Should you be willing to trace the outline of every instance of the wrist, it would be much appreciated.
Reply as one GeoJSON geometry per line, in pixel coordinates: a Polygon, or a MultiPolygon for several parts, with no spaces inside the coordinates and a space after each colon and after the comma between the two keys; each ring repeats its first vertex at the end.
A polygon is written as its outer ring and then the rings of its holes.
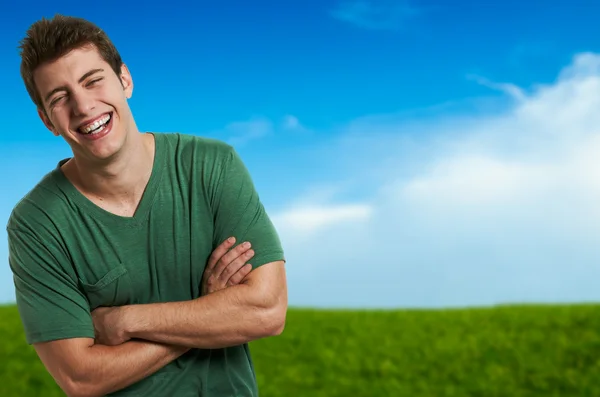
{"type": "Polygon", "coordinates": [[[119,327],[125,338],[126,339],[131,339],[135,338],[135,334],[138,330],[136,324],[138,321],[135,317],[135,311],[133,306],[123,306],[119,308],[119,327]]]}

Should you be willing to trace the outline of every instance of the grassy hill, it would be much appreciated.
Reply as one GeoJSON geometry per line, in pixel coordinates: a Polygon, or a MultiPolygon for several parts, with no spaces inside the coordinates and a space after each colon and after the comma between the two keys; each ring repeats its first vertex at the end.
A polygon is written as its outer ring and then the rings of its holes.
{"type": "MultiPolygon", "coordinates": [[[[457,310],[351,311],[289,310],[287,329],[281,337],[253,342],[251,346],[257,369],[262,397],[389,396],[432,397],[461,396],[485,397],[558,396],[600,396],[600,305],[576,305],[572,306],[506,306],[490,308],[457,310]]],[[[63,396],[30,347],[26,345],[16,307],[0,307],[0,396],[63,396]]]]}

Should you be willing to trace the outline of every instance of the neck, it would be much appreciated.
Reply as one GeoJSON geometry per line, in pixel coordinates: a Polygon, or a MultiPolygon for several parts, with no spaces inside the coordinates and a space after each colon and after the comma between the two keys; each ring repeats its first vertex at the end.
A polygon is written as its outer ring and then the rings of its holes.
{"type": "Polygon", "coordinates": [[[105,164],[89,164],[85,160],[75,156],[65,166],[65,173],[85,194],[93,196],[102,201],[126,204],[132,204],[138,201],[142,194],[152,173],[155,149],[154,135],[137,133],[129,136],[125,145],[117,155],[105,164]]]}

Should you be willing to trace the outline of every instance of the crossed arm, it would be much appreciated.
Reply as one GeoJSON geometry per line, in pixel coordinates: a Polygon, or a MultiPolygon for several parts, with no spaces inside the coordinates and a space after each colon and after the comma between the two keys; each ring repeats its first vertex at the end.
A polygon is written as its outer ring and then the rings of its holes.
{"type": "Polygon", "coordinates": [[[240,283],[191,301],[144,304],[98,309],[100,318],[94,320],[108,344],[118,344],[131,339],[142,339],[162,343],[204,349],[215,349],[238,345],[269,336],[279,335],[283,330],[287,308],[287,292],[283,260],[266,264],[254,270],[240,283]]]}
{"type": "Polygon", "coordinates": [[[190,350],[183,346],[165,345],[147,341],[129,341],[123,344],[115,346],[108,346],[97,344],[90,338],[72,338],[42,343],[34,345],[38,355],[48,371],[68,397],[100,397],[127,387],[149,376],[190,350]]]}
{"type": "Polygon", "coordinates": [[[278,335],[283,331],[287,308],[287,292],[283,260],[261,266],[250,273],[243,282],[192,301],[134,305],[121,307],[115,311],[114,321],[116,330],[121,330],[123,339],[141,339],[168,344],[204,349],[228,347],[245,343],[261,338],[278,335]]]}
{"type": "MultiPolygon", "coordinates": [[[[67,339],[34,345],[41,360],[62,389],[69,397],[90,396],[102,396],[124,388],[152,374],[187,352],[191,348],[218,348],[242,344],[261,338],[279,334],[283,330],[287,308],[287,292],[285,271],[283,260],[263,265],[251,272],[239,283],[190,301],[135,305],[110,308],[99,308],[94,311],[94,324],[100,332],[103,344],[88,338],[67,339]]],[[[234,270],[241,268],[239,264],[228,268],[234,270]]]]}

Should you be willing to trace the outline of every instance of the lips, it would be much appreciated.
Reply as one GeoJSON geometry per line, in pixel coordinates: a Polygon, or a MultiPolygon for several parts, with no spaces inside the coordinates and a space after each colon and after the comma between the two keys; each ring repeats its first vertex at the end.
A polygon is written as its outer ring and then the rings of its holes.
{"type": "Polygon", "coordinates": [[[111,112],[83,124],[77,129],[78,135],[82,138],[87,141],[97,141],[101,139],[110,133],[112,129],[114,122],[114,116],[111,112]]]}
{"type": "Polygon", "coordinates": [[[112,112],[110,113],[106,113],[93,119],[87,121],[81,124],[76,130],[80,133],[85,135],[99,133],[111,120],[112,116],[112,112]]]}

